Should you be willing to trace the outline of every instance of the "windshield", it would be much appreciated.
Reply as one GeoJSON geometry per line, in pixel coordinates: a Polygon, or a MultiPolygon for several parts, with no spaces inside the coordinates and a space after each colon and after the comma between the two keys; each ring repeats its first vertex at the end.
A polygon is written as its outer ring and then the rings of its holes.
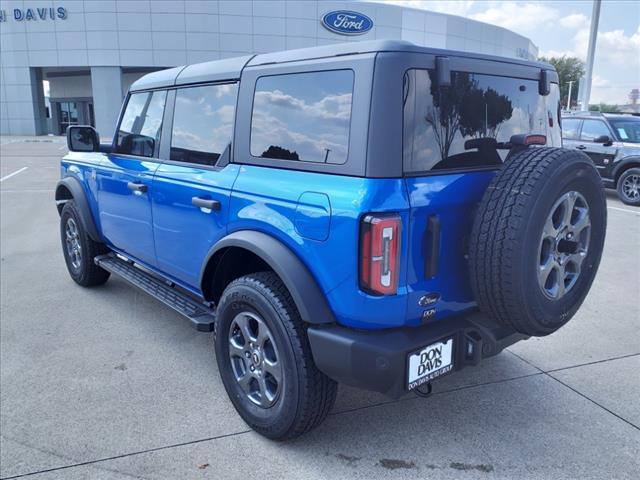
{"type": "Polygon", "coordinates": [[[610,119],[609,121],[613,128],[618,139],[623,142],[634,143],[640,143],[640,119],[634,118],[627,119],[610,119]]]}

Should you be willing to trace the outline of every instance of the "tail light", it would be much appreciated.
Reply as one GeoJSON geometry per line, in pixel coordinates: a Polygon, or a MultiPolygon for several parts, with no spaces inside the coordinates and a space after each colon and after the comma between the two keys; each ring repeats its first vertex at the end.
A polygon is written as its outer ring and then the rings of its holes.
{"type": "Polygon", "coordinates": [[[400,238],[401,220],[398,214],[381,214],[379,215],[368,215],[364,217],[361,224],[360,241],[360,288],[375,295],[392,295],[397,293],[399,270],[400,238]]]}
{"type": "Polygon", "coordinates": [[[517,134],[512,136],[511,137],[509,143],[516,146],[542,145],[545,145],[547,140],[545,135],[537,134],[517,134]]]}

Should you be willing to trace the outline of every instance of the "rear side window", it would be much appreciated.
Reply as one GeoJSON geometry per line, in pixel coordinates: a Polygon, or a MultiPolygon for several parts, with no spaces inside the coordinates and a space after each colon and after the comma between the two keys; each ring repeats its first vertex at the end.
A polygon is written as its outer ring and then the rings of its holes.
{"type": "Polygon", "coordinates": [[[604,122],[600,120],[595,120],[585,119],[583,122],[580,138],[582,140],[592,141],[601,136],[612,136],[608,128],[604,122]]]}
{"type": "Polygon", "coordinates": [[[156,91],[131,94],[127,103],[116,138],[116,151],[120,153],[146,157],[153,157],[159,141],[166,98],[166,91],[156,91]]]}
{"type": "Polygon", "coordinates": [[[353,71],[349,70],[327,71],[260,77],[256,83],[251,129],[251,154],[256,157],[336,164],[343,164],[347,161],[354,77],[353,71]]]}
{"type": "Polygon", "coordinates": [[[231,139],[234,121],[237,90],[237,84],[222,84],[178,89],[176,95],[172,133],[170,155],[170,160],[214,166],[231,139]]]}
{"type": "Polygon", "coordinates": [[[497,144],[508,141],[513,134],[534,133],[546,135],[548,145],[560,146],[561,141],[558,117],[559,93],[554,84],[550,95],[542,96],[538,94],[538,81],[452,71],[451,87],[439,88],[435,85],[435,71],[414,69],[406,72],[404,80],[404,126],[403,153],[404,171],[409,173],[493,166],[501,165],[509,150],[497,149],[497,144]]]}
{"type": "Polygon", "coordinates": [[[563,138],[570,140],[574,140],[578,139],[579,133],[579,129],[581,120],[574,118],[564,118],[562,121],[562,134],[563,138]]]}

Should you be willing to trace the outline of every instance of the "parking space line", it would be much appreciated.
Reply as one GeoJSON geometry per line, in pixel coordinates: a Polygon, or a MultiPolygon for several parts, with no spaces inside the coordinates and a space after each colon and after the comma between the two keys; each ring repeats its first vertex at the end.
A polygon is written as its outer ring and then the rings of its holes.
{"type": "Polygon", "coordinates": [[[1,178],[0,177],[0,182],[4,182],[3,181],[12,177],[28,169],[29,168],[25,166],[18,170],[1,178]]]}
{"type": "MultiPolygon", "coordinates": [[[[0,479],[1,480],[10,480],[80,467],[93,465],[129,457],[136,456],[213,441],[221,440],[226,438],[244,435],[252,432],[252,430],[242,430],[214,436],[188,441],[119,454],[108,457],[104,457],[40,470],[22,473],[0,479]]],[[[507,349],[505,350],[517,358],[535,368],[537,372],[517,376],[513,377],[457,387],[446,390],[434,392],[433,395],[439,395],[453,392],[509,382],[544,375],[555,381],[636,429],[640,428],[614,412],[598,403],[550,374],[556,371],[599,363],[640,355],[640,354],[633,354],[557,369],[546,372],[519,355],[507,349]]],[[[390,400],[330,413],[329,416],[341,415],[383,406],[395,403],[421,400],[416,395],[395,400],[390,400]]]]}
{"type": "MultiPolygon", "coordinates": [[[[9,480],[63,470],[72,469],[77,467],[94,465],[100,463],[116,460],[123,458],[161,451],[165,450],[207,442],[214,441],[222,439],[246,434],[251,432],[251,430],[243,430],[241,431],[233,432],[216,436],[184,442],[137,451],[81,462],[24,473],[2,478],[2,480],[9,480]]],[[[121,472],[117,472],[123,475],[127,475],[121,472]]]]}
{"type": "Polygon", "coordinates": [[[52,189],[19,189],[21,190],[15,189],[1,189],[0,193],[52,193],[56,190],[52,189]]]}
{"type": "Polygon", "coordinates": [[[559,383],[570,390],[604,410],[637,430],[640,430],[640,427],[608,408],[601,404],[597,402],[585,394],[550,374],[545,372],[545,376],[546,375],[559,383]]]}
{"type": "Polygon", "coordinates": [[[640,211],[637,211],[623,208],[615,207],[608,206],[607,208],[613,210],[625,212],[630,213],[637,215],[640,215],[640,211]]]}
{"type": "MultiPolygon", "coordinates": [[[[506,350],[513,355],[536,369],[542,374],[554,380],[575,393],[622,421],[639,431],[640,427],[613,411],[599,403],[585,394],[565,383],[550,373],[550,371],[545,371],[525,358],[517,354],[510,350],[506,350]]],[[[604,363],[602,362],[589,362],[592,363],[604,363]]],[[[632,354],[628,356],[634,356],[637,354],[632,354]]],[[[562,370],[561,368],[554,371],[562,370]]]]}

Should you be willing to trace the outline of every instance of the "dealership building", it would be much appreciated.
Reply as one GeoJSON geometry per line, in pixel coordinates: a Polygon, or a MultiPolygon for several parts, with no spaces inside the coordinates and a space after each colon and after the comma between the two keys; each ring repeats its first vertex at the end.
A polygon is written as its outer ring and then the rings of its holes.
{"type": "Polygon", "coordinates": [[[371,39],[403,39],[419,45],[519,58],[536,58],[538,49],[529,39],[503,28],[455,16],[382,3],[359,1],[341,2],[308,0],[304,1],[126,0],[38,0],[8,1],[0,0],[0,133],[7,135],[61,134],[71,124],[93,124],[104,137],[112,136],[122,100],[132,82],[146,73],[163,68],[249,54],[371,39]]]}

